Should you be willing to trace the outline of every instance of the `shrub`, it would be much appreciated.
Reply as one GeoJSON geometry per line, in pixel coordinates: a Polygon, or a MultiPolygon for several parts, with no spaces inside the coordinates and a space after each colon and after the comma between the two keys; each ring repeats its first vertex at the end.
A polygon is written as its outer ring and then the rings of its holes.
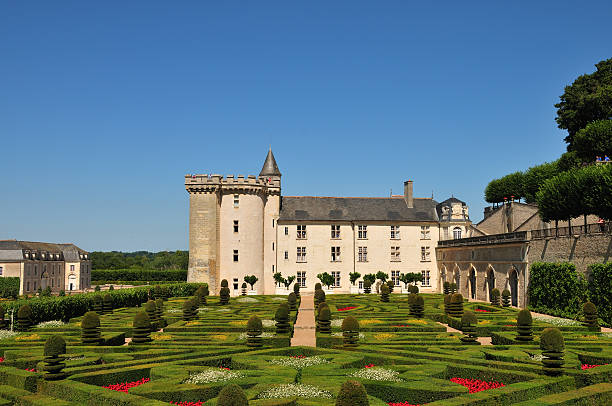
{"type": "Polygon", "coordinates": [[[107,292],[103,297],[103,313],[107,314],[113,312],[113,301],[111,295],[107,292]]]}
{"type": "Polygon", "coordinates": [[[248,402],[247,398],[244,392],[241,387],[237,385],[232,383],[227,385],[223,387],[219,393],[217,401],[217,406],[247,406],[248,402]]]}
{"type": "Polygon", "coordinates": [[[62,362],[65,358],[59,356],[66,353],[66,344],[64,339],[58,335],[53,335],[46,340],[44,347],[44,363],[43,370],[45,371],[44,378],[46,380],[56,380],[63,379],[67,376],[62,371],[66,364],[62,362]]]}
{"type": "Polygon", "coordinates": [[[517,318],[517,330],[518,336],[517,334],[516,340],[521,341],[533,341],[532,332],[532,317],[530,311],[526,309],[522,309],[524,310],[519,311],[517,318]]]}
{"type": "Polygon", "coordinates": [[[96,285],[94,289],[95,292],[100,292],[101,289],[99,285],[96,285]]]}
{"type": "Polygon", "coordinates": [[[5,321],[5,318],[6,312],[3,306],[0,303],[0,330],[6,328],[8,324],[6,319],[5,321]]]}
{"type": "Polygon", "coordinates": [[[93,299],[94,303],[93,304],[93,309],[96,313],[100,314],[103,314],[103,303],[102,296],[98,295],[95,295],[93,299]]]}
{"type": "Polygon", "coordinates": [[[293,287],[294,293],[297,299],[301,298],[300,297],[300,285],[297,283],[295,283],[293,287]]]}
{"type": "Polygon", "coordinates": [[[32,308],[27,304],[23,304],[19,309],[17,313],[17,325],[16,327],[17,331],[29,331],[32,325],[32,308]]]}
{"type": "Polygon", "coordinates": [[[544,357],[542,360],[544,373],[551,376],[557,376],[563,373],[562,367],[564,363],[563,359],[564,345],[564,340],[560,331],[556,328],[546,328],[542,333],[540,337],[540,347],[544,357]]]}
{"type": "Polygon", "coordinates": [[[114,286],[112,285],[109,286],[109,291],[113,291],[114,290],[114,286]]]}
{"type": "Polygon", "coordinates": [[[589,299],[597,308],[599,317],[601,317],[607,324],[612,324],[612,296],[610,293],[612,290],[612,262],[608,262],[605,264],[594,264],[588,267],[589,278],[588,283],[589,299]]]}
{"type": "Polygon", "coordinates": [[[597,309],[595,305],[591,302],[586,302],[583,306],[584,321],[584,325],[587,326],[590,331],[600,331],[600,328],[598,322],[597,309]]]}
{"type": "Polygon", "coordinates": [[[221,286],[222,288],[224,287],[228,287],[229,285],[227,280],[225,279],[224,278],[221,282],[221,286]]]}
{"type": "Polygon", "coordinates": [[[389,292],[392,293],[394,289],[394,282],[391,280],[387,281],[386,283],[389,289],[389,292]]]}
{"type": "Polygon", "coordinates": [[[194,295],[198,305],[206,305],[207,288],[203,287],[205,286],[200,286],[196,291],[194,295]]]}
{"type": "Polygon", "coordinates": [[[585,301],[586,283],[583,279],[579,278],[575,269],[575,265],[570,263],[548,263],[536,262],[531,266],[529,288],[529,293],[530,305],[535,308],[540,307],[555,309],[571,314],[578,314],[581,308],[581,304],[585,301]]]}
{"type": "Polygon", "coordinates": [[[317,282],[315,285],[315,291],[323,289],[322,288],[322,287],[321,283],[317,282]]]}
{"type": "Polygon", "coordinates": [[[230,291],[228,287],[225,286],[220,289],[220,299],[219,303],[222,305],[226,305],[229,304],[230,298],[230,291]]]}
{"type": "Polygon", "coordinates": [[[478,344],[477,340],[476,327],[478,322],[475,314],[471,310],[466,310],[461,317],[461,329],[465,336],[461,337],[462,344],[478,344]]]}
{"type": "Polygon", "coordinates": [[[409,301],[410,315],[411,315],[417,318],[422,318],[424,314],[424,299],[421,295],[411,293],[409,296],[409,301]]]}
{"type": "Polygon", "coordinates": [[[247,325],[247,346],[254,348],[261,347],[263,344],[261,335],[263,328],[261,320],[255,315],[254,315],[249,318],[247,325]]]}
{"type": "Polygon", "coordinates": [[[389,302],[389,296],[390,290],[386,283],[381,286],[381,302],[389,302]]]}
{"type": "Polygon", "coordinates": [[[500,293],[499,289],[495,288],[491,290],[490,295],[490,301],[492,305],[499,307],[500,305],[500,293]]]}
{"type": "Polygon", "coordinates": [[[96,345],[101,342],[100,331],[100,320],[99,315],[95,312],[87,312],[83,317],[81,324],[81,339],[83,344],[90,345],[96,345]]]}
{"type": "Polygon", "coordinates": [[[106,283],[110,281],[162,281],[167,282],[178,281],[187,281],[187,270],[176,270],[172,269],[164,270],[116,269],[95,269],[91,271],[91,279],[100,283],[106,283]]]}
{"type": "Polygon", "coordinates": [[[290,311],[294,311],[297,310],[297,297],[295,293],[293,292],[291,292],[288,296],[288,303],[289,309],[290,311]]]}
{"type": "Polygon", "coordinates": [[[341,327],[343,334],[343,343],[344,347],[357,347],[359,339],[359,322],[355,317],[351,316],[347,316],[343,321],[341,327]]]}
{"type": "Polygon", "coordinates": [[[450,292],[450,281],[449,283],[448,281],[443,283],[443,291],[444,295],[448,295],[450,292]]]}
{"type": "Polygon", "coordinates": [[[371,293],[371,284],[372,284],[370,280],[364,280],[363,286],[364,288],[364,293],[369,294],[371,293]]]}
{"type": "Polygon", "coordinates": [[[502,306],[505,307],[510,307],[511,303],[511,294],[509,290],[508,289],[504,289],[502,292],[501,296],[502,298],[502,306]]]}
{"type": "Polygon", "coordinates": [[[450,285],[450,293],[453,294],[457,292],[457,284],[454,282],[453,281],[450,285]]]}
{"type": "Polygon", "coordinates": [[[285,334],[289,332],[289,306],[285,303],[281,303],[277,309],[275,314],[276,328],[276,334],[285,334]]]}
{"type": "Polygon", "coordinates": [[[65,296],[65,290],[61,289],[63,290],[60,290],[58,295],[61,296],[59,297],[65,296]]]}
{"type": "Polygon", "coordinates": [[[193,299],[189,299],[184,302],[183,301],[182,310],[182,320],[185,321],[189,321],[194,319],[195,318],[194,311],[194,304],[193,299]]]}
{"type": "Polygon", "coordinates": [[[150,334],[153,327],[152,326],[151,321],[148,315],[145,311],[139,311],[134,317],[133,321],[133,325],[132,342],[136,344],[141,344],[150,342],[151,340],[150,334]]]}
{"type": "Polygon", "coordinates": [[[326,334],[331,334],[331,312],[329,306],[323,306],[320,310],[317,322],[318,324],[319,332],[326,334]]]}
{"type": "MultiPolygon", "coordinates": [[[[144,309],[149,319],[150,324],[151,328],[151,331],[155,331],[159,330],[160,326],[159,325],[159,320],[157,314],[157,308],[156,304],[154,300],[150,300],[144,305],[144,309]]],[[[160,300],[162,299],[157,299],[160,300]]],[[[163,299],[162,302],[163,304],[163,299]]]]}
{"type": "Polygon", "coordinates": [[[163,328],[167,326],[167,322],[166,321],[163,317],[164,307],[163,301],[161,298],[155,300],[156,310],[156,317],[158,321],[158,327],[163,328]]]}
{"type": "Polygon", "coordinates": [[[315,308],[318,307],[319,303],[324,302],[325,302],[326,297],[325,292],[321,289],[317,289],[314,293],[314,302],[315,308]]]}
{"type": "Polygon", "coordinates": [[[451,294],[447,294],[443,296],[444,306],[444,310],[447,315],[451,307],[450,306],[451,294]]]}
{"type": "Polygon", "coordinates": [[[363,385],[359,382],[354,380],[346,381],[342,384],[338,394],[336,402],[336,406],[369,406],[368,396],[366,390],[363,385]]]}
{"type": "Polygon", "coordinates": [[[457,318],[461,318],[463,313],[463,296],[459,293],[455,293],[451,295],[450,300],[448,307],[448,312],[447,312],[449,316],[457,318]]]}
{"type": "Polygon", "coordinates": [[[419,289],[417,285],[410,285],[408,288],[408,292],[410,293],[417,294],[419,293],[419,289]]]}
{"type": "Polygon", "coordinates": [[[0,297],[10,299],[17,298],[19,294],[20,282],[20,277],[0,277],[0,297]]]}
{"type": "Polygon", "coordinates": [[[247,292],[247,286],[246,282],[243,282],[241,286],[241,294],[242,296],[246,296],[247,292]]]}

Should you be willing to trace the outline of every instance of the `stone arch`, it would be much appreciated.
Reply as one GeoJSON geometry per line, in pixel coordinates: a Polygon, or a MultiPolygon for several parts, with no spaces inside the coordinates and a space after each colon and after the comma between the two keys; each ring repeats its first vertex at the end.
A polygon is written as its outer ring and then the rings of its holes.
{"type": "Polygon", "coordinates": [[[476,298],[476,294],[477,290],[476,286],[477,280],[477,272],[474,266],[472,265],[469,270],[468,277],[468,288],[469,286],[468,292],[469,298],[475,300],[476,298]]]}
{"type": "Polygon", "coordinates": [[[442,292],[443,292],[443,285],[446,281],[447,271],[445,264],[444,266],[443,264],[440,270],[440,276],[439,291],[442,292]]]}
{"type": "Polygon", "coordinates": [[[456,263],[454,268],[453,275],[453,282],[456,283],[458,292],[460,291],[461,271],[458,265],[456,263]]]}
{"type": "Polygon", "coordinates": [[[515,266],[511,266],[511,267],[508,273],[508,284],[511,295],[511,302],[512,306],[518,306],[519,290],[519,278],[518,271],[515,266]]]}
{"type": "Polygon", "coordinates": [[[494,267],[490,264],[489,265],[486,272],[485,283],[486,301],[490,301],[491,296],[491,292],[496,286],[495,271],[494,267]]]}

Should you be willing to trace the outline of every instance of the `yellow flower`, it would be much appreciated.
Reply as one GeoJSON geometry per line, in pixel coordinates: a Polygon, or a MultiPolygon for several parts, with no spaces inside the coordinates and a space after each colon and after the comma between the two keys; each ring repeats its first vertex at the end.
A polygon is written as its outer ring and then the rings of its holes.
{"type": "Polygon", "coordinates": [[[172,336],[168,334],[158,333],[156,334],[152,334],[152,336],[151,336],[153,340],[167,341],[172,339],[172,336]]]}
{"type": "Polygon", "coordinates": [[[395,334],[387,333],[378,333],[380,334],[375,334],[374,337],[376,340],[383,341],[384,341],[397,336],[395,334]]]}
{"type": "Polygon", "coordinates": [[[38,334],[35,333],[27,336],[24,336],[16,337],[15,340],[20,340],[18,341],[25,340],[37,340],[41,338],[38,334]]]}
{"type": "Polygon", "coordinates": [[[382,323],[382,321],[375,319],[365,319],[363,320],[359,320],[359,324],[366,326],[364,325],[375,324],[382,323]]]}
{"type": "Polygon", "coordinates": [[[598,337],[593,335],[585,335],[583,336],[582,337],[582,338],[590,340],[598,340],[598,337]]]}
{"type": "Polygon", "coordinates": [[[426,325],[429,323],[425,320],[421,319],[413,319],[406,322],[409,324],[426,325]]]}
{"type": "Polygon", "coordinates": [[[189,321],[184,325],[187,326],[193,326],[200,325],[202,324],[198,321],[189,321]]]}
{"type": "Polygon", "coordinates": [[[240,320],[236,321],[230,321],[229,324],[233,326],[243,327],[247,325],[247,321],[245,320],[240,320]]]}
{"type": "Polygon", "coordinates": [[[225,334],[215,334],[210,336],[211,339],[217,341],[223,341],[227,340],[227,337],[229,337],[225,334]]]}
{"type": "Polygon", "coordinates": [[[490,320],[482,320],[477,323],[480,325],[490,324],[490,320]]]}

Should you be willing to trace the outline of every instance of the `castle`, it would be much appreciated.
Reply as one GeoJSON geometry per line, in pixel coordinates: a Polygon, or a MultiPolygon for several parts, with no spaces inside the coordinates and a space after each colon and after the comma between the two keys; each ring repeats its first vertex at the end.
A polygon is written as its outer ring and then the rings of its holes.
{"type": "Polygon", "coordinates": [[[377,198],[361,197],[331,197],[281,196],[281,173],[270,148],[259,176],[190,174],[185,176],[185,186],[190,198],[189,219],[189,259],[188,282],[208,282],[211,292],[218,292],[221,280],[227,279],[232,295],[239,295],[245,275],[254,275],[259,279],[251,293],[264,294],[286,293],[284,286],[278,287],[273,277],[275,273],[281,273],[283,277],[294,276],[302,291],[313,292],[319,273],[327,272],[334,277],[333,293],[355,293],[363,288],[363,275],[385,271],[398,288],[404,288],[399,279],[402,273],[420,273],[423,277],[420,287],[423,292],[440,292],[440,280],[435,251],[438,241],[466,237],[471,227],[467,205],[454,197],[439,203],[432,198],[413,198],[413,181],[404,182],[404,195],[377,198]],[[362,276],[352,285],[349,279],[349,273],[358,272],[362,276]]]}

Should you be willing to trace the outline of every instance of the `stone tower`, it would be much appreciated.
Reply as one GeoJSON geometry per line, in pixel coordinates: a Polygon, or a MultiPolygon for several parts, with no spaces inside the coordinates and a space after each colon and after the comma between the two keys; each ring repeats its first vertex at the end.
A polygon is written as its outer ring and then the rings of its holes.
{"type": "Polygon", "coordinates": [[[280,207],[281,174],[270,148],[259,176],[250,175],[246,177],[229,175],[225,177],[218,175],[185,175],[185,186],[190,196],[189,233],[189,257],[188,282],[205,282],[209,284],[211,293],[218,293],[221,279],[228,279],[231,292],[236,284],[241,285],[245,275],[255,275],[259,279],[256,288],[260,294],[267,290],[266,286],[271,283],[273,287],[272,270],[276,268],[275,241],[277,222],[280,207]]]}

